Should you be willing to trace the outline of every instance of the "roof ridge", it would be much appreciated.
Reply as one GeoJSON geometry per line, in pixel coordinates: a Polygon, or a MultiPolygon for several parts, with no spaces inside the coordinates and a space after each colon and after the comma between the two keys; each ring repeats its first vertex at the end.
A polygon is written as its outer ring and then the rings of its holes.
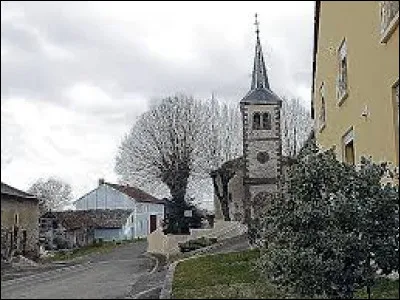
{"type": "Polygon", "coordinates": [[[6,189],[7,188],[14,191],[11,191],[9,192],[2,189],[1,189],[1,193],[11,195],[20,196],[26,198],[33,198],[37,199],[37,196],[34,195],[26,192],[20,189],[14,187],[1,181],[1,186],[3,189],[3,185],[6,189]],[[16,193],[19,193],[23,195],[19,195],[16,193]],[[12,192],[15,191],[15,193],[12,192]]]}
{"type": "Polygon", "coordinates": [[[105,184],[113,185],[123,188],[130,188],[135,189],[145,194],[157,199],[157,198],[145,191],[141,189],[136,186],[123,184],[117,184],[113,183],[105,182],[105,184]]]}
{"type": "Polygon", "coordinates": [[[135,186],[127,184],[119,184],[107,182],[103,183],[106,184],[112,188],[113,188],[133,199],[139,202],[145,202],[160,203],[164,203],[164,201],[139,188],[135,186]]]}

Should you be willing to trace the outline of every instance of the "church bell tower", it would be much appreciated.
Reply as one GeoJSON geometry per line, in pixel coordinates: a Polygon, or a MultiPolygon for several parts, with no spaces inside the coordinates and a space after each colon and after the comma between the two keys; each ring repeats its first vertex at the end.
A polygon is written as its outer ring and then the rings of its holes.
{"type": "Polygon", "coordinates": [[[259,35],[259,23],[255,14],[256,38],[255,54],[251,86],[250,90],[240,102],[240,109],[242,114],[243,128],[243,146],[244,168],[244,176],[243,181],[245,194],[244,198],[245,218],[246,223],[263,212],[263,208],[268,207],[268,199],[271,199],[272,194],[280,193],[281,187],[280,183],[282,171],[281,172],[282,156],[281,127],[281,111],[282,101],[270,88],[259,35]]]}

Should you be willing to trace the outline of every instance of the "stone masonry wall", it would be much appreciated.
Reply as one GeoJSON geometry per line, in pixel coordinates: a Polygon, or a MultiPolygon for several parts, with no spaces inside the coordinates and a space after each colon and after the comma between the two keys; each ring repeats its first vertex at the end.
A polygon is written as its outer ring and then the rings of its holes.
{"type": "Polygon", "coordinates": [[[28,256],[34,256],[38,254],[39,230],[39,209],[38,202],[33,200],[23,200],[3,194],[1,197],[1,226],[10,230],[12,230],[15,223],[15,215],[18,215],[17,225],[18,229],[17,246],[20,251],[22,251],[20,243],[22,240],[22,234],[23,230],[26,230],[26,250],[28,256]]]}

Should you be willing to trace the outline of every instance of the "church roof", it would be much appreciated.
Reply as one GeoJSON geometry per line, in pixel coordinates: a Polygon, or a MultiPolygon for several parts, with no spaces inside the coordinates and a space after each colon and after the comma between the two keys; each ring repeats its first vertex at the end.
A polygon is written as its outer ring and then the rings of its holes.
{"type": "Polygon", "coordinates": [[[260,104],[269,103],[280,103],[282,100],[274,93],[271,90],[263,88],[257,88],[259,89],[250,90],[246,95],[240,102],[240,103],[247,104],[256,103],[260,104]]]}
{"type": "Polygon", "coordinates": [[[256,31],[257,37],[253,70],[252,75],[251,89],[246,95],[240,102],[244,104],[257,104],[278,103],[282,101],[276,94],[271,91],[269,83],[268,76],[264,60],[263,55],[261,44],[259,36],[259,31],[257,17],[256,13],[256,20],[255,24],[257,27],[256,31]]]}

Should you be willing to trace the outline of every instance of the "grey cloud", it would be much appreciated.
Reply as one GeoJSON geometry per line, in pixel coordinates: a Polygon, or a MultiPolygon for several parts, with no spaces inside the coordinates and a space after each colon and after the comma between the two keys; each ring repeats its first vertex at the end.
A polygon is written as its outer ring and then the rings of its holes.
{"type": "MultiPolygon", "coordinates": [[[[239,31],[232,39],[232,31],[241,24],[224,10],[225,15],[233,25],[222,30],[210,28],[205,20],[196,26],[190,25],[192,32],[183,34],[175,45],[164,45],[170,49],[192,46],[194,60],[184,62],[165,57],[147,48],[148,31],[132,15],[132,20],[124,21],[97,15],[93,8],[98,3],[88,2],[61,2],[11,2],[7,5],[2,5],[1,35],[3,48],[7,50],[1,61],[2,132],[2,153],[5,142],[4,152],[11,153],[12,162],[8,165],[6,175],[18,181],[28,183],[50,171],[69,176],[83,194],[87,189],[89,180],[97,178],[99,172],[114,176],[112,169],[114,152],[120,139],[153,99],[180,92],[185,92],[199,98],[209,98],[214,91],[218,98],[236,103],[247,93],[250,85],[255,38],[251,24],[248,32],[239,31]],[[23,98],[40,107],[62,106],[74,120],[58,126],[54,116],[48,123],[44,112],[42,117],[44,121],[37,125],[32,117],[25,123],[17,124],[20,111],[24,106],[9,105],[13,98],[23,98]],[[72,101],[65,92],[78,83],[100,88],[112,101],[91,101],[79,103],[72,101]],[[23,11],[22,15],[12,18],[2,18],[7,7],[23,11]],[[49,51],[57,51],[58,48],[68,54],[65,58],[49,55],[49,51]],[[19,172],[26,164],[31,167],[23,175],[19,172]],[[40,132],[46,125],[53,126],[45,133],[40,132]],[[46,48],[45,42],[56,48],[46,48]],[[3,111],[3,105],[12,112],[3,111]],[[102,151],[95,151],[97,147],[102,147],[102,151]]],[[[285,92],[294,92],[298,88],[311,86],[312,10],[308,21],[294,22],[290,19],[273,18],[273,22],[267,18],[267,13],[262,13],[266,30],[261,32],[262,43],[267,62],[272,88],[285,92]],[[282,39],[283,49],[272,48],[272,38],[282,39]]],[[[163,30],[163,25],[157,20],[153,20],[159,30],[163,30]]],[[[59,109],[47,109],[45,113],[60,113],[59,109]]],[[[169,17],[178,19],[182,10],[169,17]]],[[[253,16],[246,13],[245,18],[253,16]]]]}
{"type": "MultiPolygon", "coordinates": [[[[24,3],[26,20],[40,31],[48,41],[71,52],[76,58],[72,61],[53,61],[44,55],[29,60],[23,65],[5,61],[2,67],[2,87],[7,88],[1,93],[23,93],[27,96],[31,93],[37,93],[51,101],[56,101],[65,104],[66,100],[60,95],[60,91],[79,81],[89,82],[106,90],[105,83],[111,78],[118,83],[118,89],[113,91],[113,96],[120,96],[124,93],[138,93],[148,98],[181,91],[204,96],[214,91],[221,97],[234,100],[246,93],[249,85],[251,68],[251,53],[244,53],[240,44],[230,43],[223,37],[201,28],[195,28],[196,42],[195,48],[199,54],[200,67],[192,67],[190,63],[184,66],[165,61],[148,52],[142,45],[142,27],[124,27],[125,23],[117,24],[95,22],[90,16],[86,19],[73,13],[73,8],[64,4],[47,4],[35,5],[24,3]],[[248,62],[240,58],[249,57],[248,62]],[[125,39],[130,35],[131,39],[125,39]]],[[[25,33],[19,37],[21,46],[32,47],[26,45],[32,42],[32,38],[25,33]]],[[[79,9],[82,17],[85,5],[79,9]]],[[[296,36],[289,32],[290,36],[296,36]]]]}

